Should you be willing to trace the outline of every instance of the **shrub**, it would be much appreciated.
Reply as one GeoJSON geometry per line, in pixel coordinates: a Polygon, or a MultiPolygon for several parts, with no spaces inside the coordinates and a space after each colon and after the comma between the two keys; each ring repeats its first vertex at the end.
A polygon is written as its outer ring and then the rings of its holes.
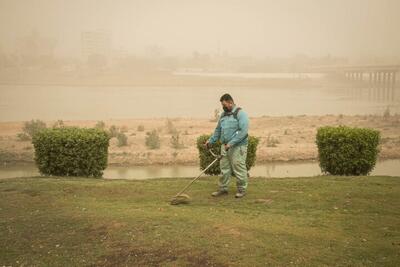
{"type": "Polygon", "coordinates": [[[184,147],[184,146],[180,139],[180,135],[179,132],[175,132],[177,133],[172,134],[171,139],[171,144],[172,148],[177,149],[185,148],[184,147]]]}
{"type": "Polygon", "coordinates": [[[124,133],[120,132],[117,135],[118,145],[119,147],[123,146],[127,146],[127,137],[124,133]]]}
{"type": "MultiPolygon", "coordinates": [[[[110,139],[115,137],[118,141],[118,144],[117,144],[119,147],[124,146],[128,145],[127,144],[128,139],[125,133],[128,129],[127,126],[123,126],[119,128],[114,125],[111,125],[108,130],[107,133],[110,139]]],[[[96,126],[96,128],[100,128],[99,129],[104,126],[103,124],[99,122],[96,126]]]]}
{"type": "Polygon", "coordinates": [[[329,173],[333,175],[367,175],[374,168],[379,150],[378,146],[380,141],[380,132],[377,130],[366,128],[353,128],[341,125],[337,127],[327,126],[318,128],[316,136],[316,143],[318,147],[318,155],[319,165],[323,173],[329,173]]]}
{"type": "Polygon", "coordinates": [[[115,125],[111,125],[108,131],[108,133],[110,137],[110,138],[115,137],[117,137],[117,135],[119,131],[119,130],[115,125]]]}
{"type": "Polygon", "coordinates": [[[65,127],[65,125],[63,121],[64,120],[57,120],[53,125],[52,127],[55,128],[60,128],[65,127]]]}
{"type": "Polygon", "coordinates": [[[30,141],[31,139],[31,137],[26,133],[18,133],[17,136],[17,140],[20,141],[30,141]]]}
{"type": "Polygon", "coordinates": [[[267,143],[267,147],[275,147],[277,146],[275,145],[280,143],[279,140],[273,137],[271,137],[271,134],[268,134],[266,142],[267,143]]]}
{"type": "Polygon", "coordinates": [[[389,106],[387,106],[383,114],[384,119],[388,119],[390,116],[390,111],[389,106]]]}
{"type": "Polygon", "coordinates": [[[152,149],[156,149],[160,148],[160,138],[158,133],[157,130],[152,130],[151,132],[147,132],[146,134],[145,143],[148,148],[152,149]]]}
{"type": "Polygon", "coordinates": [[[167,119],[166,123],[167,133],[170,134],[176,134],[177,131],[173,123],[170,119],[167,119]]]}
{"type": "Polygon", "coordinates": [[[95,126],[95,128],[102,129],[102,130],[105,129],[106,125],[105,125],[104,121],[98,121],[95,126]]]}
{"type": "Polygon", "coordinates": [[[211,121],[213,122],[217,122],[219,120],[220,114],[219,109],[215,109],[214,111],[213,118],[211,121]]]}
{"type": "Polygon", "coordinates": [[[30,136],[30,138],[33,138],[34,135],[40,131],[46,128],[46,123],[40,120],[30,120],[32,121],[25,122],[23,128],[23,132],[30,136]]]}
{"type": "MultiPolygon", "coordinates": [[[[200,169],[203,170],[215,159],[207,150],[204,146],[204,143],[209,139],[210,135],[202,135],[197,138],[197,147],[199,151],[200,165],[200,169]]],[[[247,155],[246,162],[246,166],[248,171],[254,166],[256,159],[256,155],[257,147],[259,142],[259,138],[253,136],[249,136],[248,141],[247,155]]],[[[211,175],[219,175],[220,171],[219,162],[217,162],[204,173],[211,175]]],[[[216,155],[220,155],[221,151],[221,144],[219,141],[214,144],[210,148],[216,155]]]]}
{"type": "Polygon", "coordinates": [[[107,161],[109,141],[110,138],[107,133],[103,130],[92,128],[64,127],[66,128],[51,128],[43,130],[34,135],[32,142],[35,149],[35,162],[41,174],[46,175],[74,176],[101,177],[105,168],[107,167],[107,161]]]}

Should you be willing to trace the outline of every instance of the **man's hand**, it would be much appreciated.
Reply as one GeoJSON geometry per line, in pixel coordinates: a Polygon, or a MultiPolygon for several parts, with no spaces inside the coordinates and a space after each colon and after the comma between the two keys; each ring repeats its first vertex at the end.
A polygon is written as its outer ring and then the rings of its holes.
{"type": "Polygon", "coordinates": [[[231,146],[230,144],[225,144],[225,150],[228,151],[231,146]]]}
{"type": "Polygon", "coordinates": [[[204,144],[205,148],[208,149],[210,145],[209,141],[207,140],[204,144]]]}

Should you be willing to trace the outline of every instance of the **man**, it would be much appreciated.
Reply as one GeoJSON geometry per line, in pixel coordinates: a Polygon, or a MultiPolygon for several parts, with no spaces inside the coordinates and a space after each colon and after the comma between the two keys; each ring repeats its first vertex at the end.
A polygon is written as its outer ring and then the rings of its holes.
{"type": "Polygon", "coordinates": [[[220,99],[224,112],[222,113],[212,136],[206,141],[205,145],[207,148],[219,140],[221,141],[221,153],[222,157],[220,161],[220,167],[222,175],[219,179],[218,185],[219,185],[218,191],[212,193],[212,196],[217,197],[228,193],[228,186],[232,175],[236,177],[237,194],[234,196],[239,199],[245,195],[248,184],[248,179],[246,163],[248,140],[248,132],[249,120],[247,114],[240,108],[236,106],[232,97],[228,94],[223,94],[220,99]]]}

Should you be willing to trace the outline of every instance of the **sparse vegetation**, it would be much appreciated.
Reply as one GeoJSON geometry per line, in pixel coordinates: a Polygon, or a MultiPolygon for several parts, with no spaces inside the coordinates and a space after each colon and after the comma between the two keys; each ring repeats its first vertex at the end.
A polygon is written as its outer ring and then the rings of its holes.
{"type": "Polygon", "coordinates": [[[101,130],[105,129],[106,125],[105,125],[104,121],[98,121],[95,126],[95,128],[101,129],[101,130]]]}
{"type": "Polygon", "coordinates": [[[109,128],[108,133],[111,138],[113,137],[117,137],[119,130],[115,125],[111,125],[109,128]]]}
{"type": "Polygon", "coordinates": [[[127,137],[123,132],[119,132],[116,137],[118,141],[118,145],[119,147],[123,146],[127,146],[127,142],[128,138],[127,137]]]}
{"type": "Polygon", "coordinates": [[[166,124],[167,133],[170,134],[176,134],[177,132],[177,130],[175,126],[172,121],[173,120],[167,119],[166,124]]]}
{"type": "Polygon", "coordinates": [[[45,122],[44,122],[40,120],[32,120],[24,123],[23,129],[23,133],[17,135],[17,138],[22,141],[25,141],[29,139],[32,139],[34,135],[47,127],[45,122]]]}
{"type": "MultiPolygon", "coordinates": [[[[123,146],[127,146],[128,144],[128,139],[126,134],[124,133],[128,130],[126,126],[125,127],[123,126],[118,128],[117,126],[113,125],[111,125],[108,130],[107,132],[110,138],[117,138],[118,141],[117,146],[121,147],[123,146]]],[[[100,126],[95,128],[99,128],[103,126],[102,124],[100,124],[98,125],[100,126]]]]}
{"type": "Polygon", "coordinates": [[[380,144],[384,144],[388,143],[392,140],[394,139],[390,137],[382,137],[380,140],[380,144]]]}
{"type": "Polygon", "coordinates": [[[18,133],[17,136],[17,140],[22,141],[30,141],[31,139],[31,138],[28,134],[23,132],[24,133],[18,133]]]}
{"type": "Polygon", "coordinates": [[[57,120],[52,126],[52,128],[60,128],[65,127],[65,125],[63,121],[64,120],[57,120]]]}
{"type": "Polygon", "coordinates": [[[218,121],[220,116],[220,112],[219,109],[215,109],[214,111],[213,118],[211,121],[213,122],[217,122],[218,121]]]}
{"type": "Polygon", "coordinates": [[[150,132],[147,132],[146,135],[145,142],[146,146],[150,149],[159,149],[160,147],[160,139],[157,129],[156,131],[155,129],[150,132]]]}
{"type": "Polygon", "coordinates": [[[383,114],[383,118],[386,119],[388,119],[389,118],[391,114],[390,115],[390,110],[389,106],[387,106],[383,114]]]}
{"type": "Polygon", "coordinates": [[[172,148],[176,149],[180,149],[184,148],[184,145],[181,141],[179,132],[175,132],[175,133],[171,135],[171,144],[172,148]]]}
{"type": "Polygon", "coordinates": [[[278,139],[275,138],[269,133],[266,140],[267,147],[276,147],[278,143],[279,144],[280,143],[278,139]]]}

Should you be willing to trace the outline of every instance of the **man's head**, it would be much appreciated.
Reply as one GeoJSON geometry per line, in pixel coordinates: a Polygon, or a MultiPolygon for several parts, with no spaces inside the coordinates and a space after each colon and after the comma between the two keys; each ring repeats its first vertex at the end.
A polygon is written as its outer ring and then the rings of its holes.
{"type": "Polygon", "coordinates": [[[220,99],[221,104],[225,112],[229,112],[232,111],[233,108],[235,104],[234,105],[234,101],[232,97],[232,96],[226,93],[227,94],[222,95],[220,99]]]}

